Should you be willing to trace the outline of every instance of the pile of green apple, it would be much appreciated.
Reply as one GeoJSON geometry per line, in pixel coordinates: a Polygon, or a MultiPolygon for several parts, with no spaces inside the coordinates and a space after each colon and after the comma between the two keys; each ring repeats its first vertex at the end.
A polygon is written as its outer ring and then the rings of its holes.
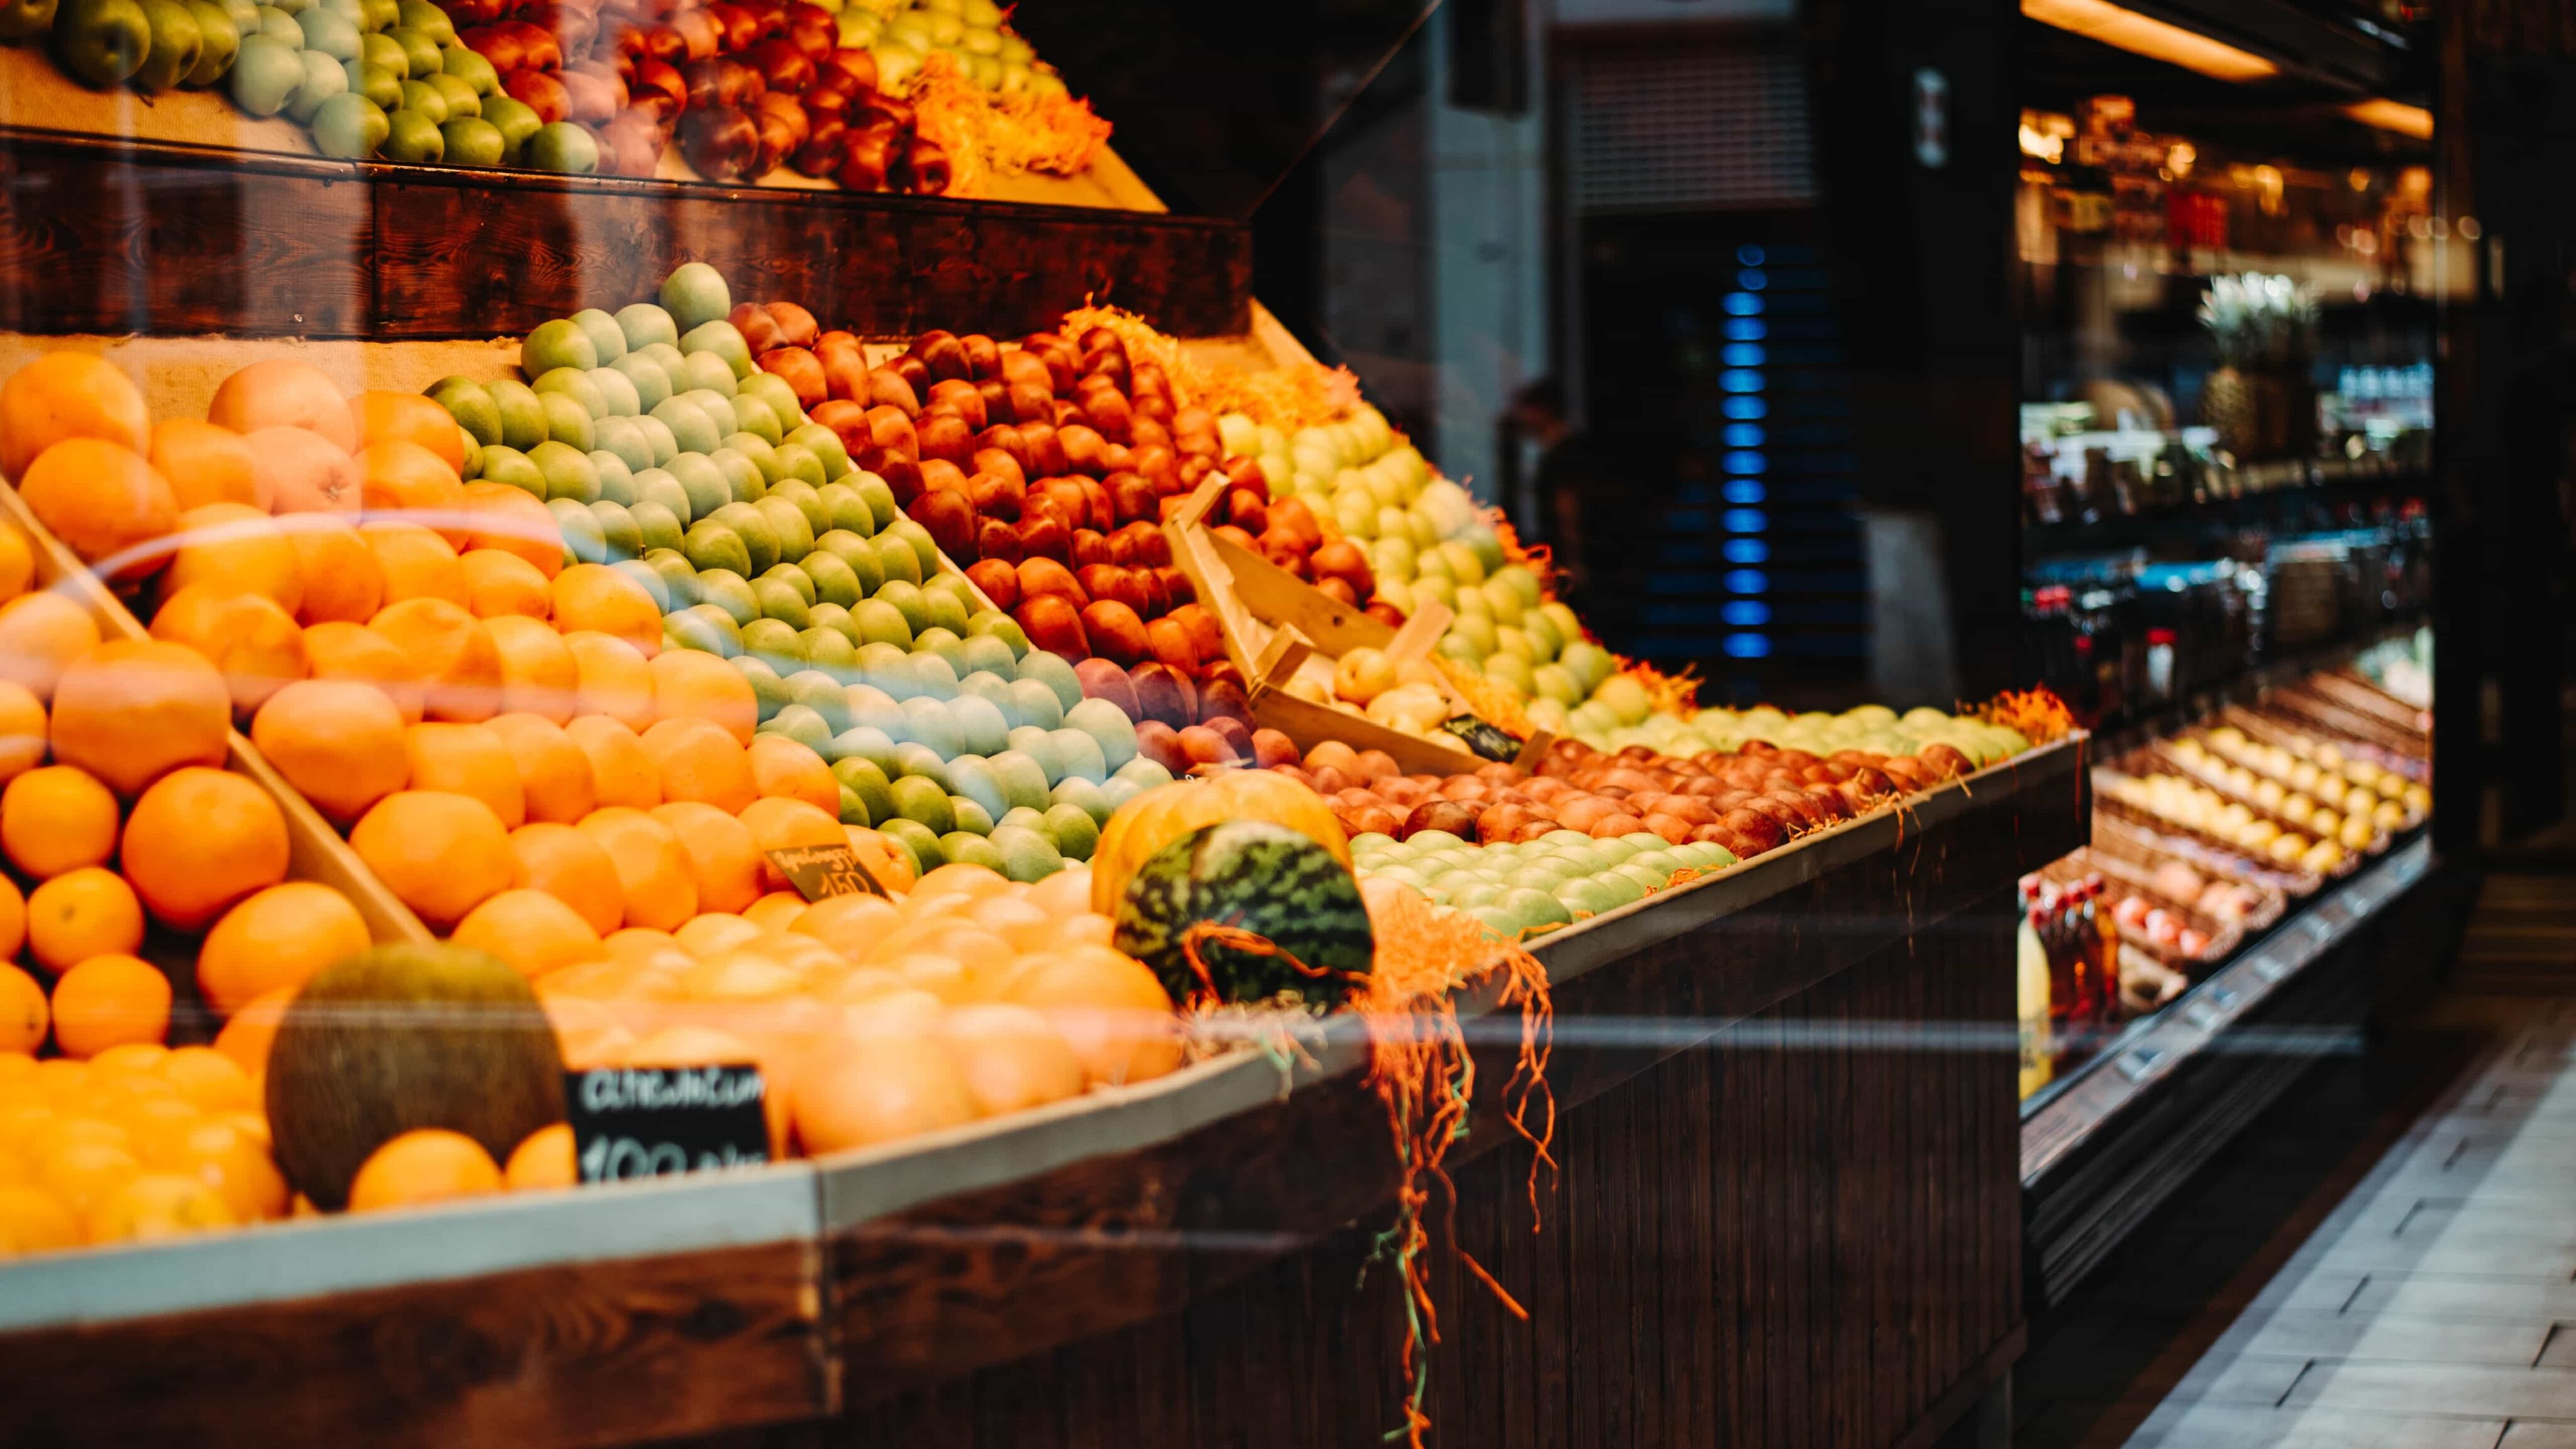
{"type": "Polygon", "coordinates": [[[1007,25],[1007,11],[993,0],[901,0],[894,6],[817,1],[837,13],[841,45],[869,48],[877,62],[881,88],[894,93],[934,55],[945,54],[954,61],[960,74],[984,89],[1006,95],[1068,96],[1068,89],[1053,67],[1038,60],[1030,43],[1007,25]]]}
{"type": "Polygon", "coordinates": [[[50,32],[52,50],[67,73],[96,89],[130,85],[145,94],[222,85],[236,106],[256,118],[283,115],[310,128],[316,149],[329,157],[478,166],[523,165],[558,171],[596,170],[598,145],[588,132],[567,122],[544,124],[534,110],[503,93],[491,62],[460,44],[448,15],[428,0],[20,0],[0,10],[0,40],[19,42],[50,32]]]}
{"type": "Polygon", "coordinates": [[[1113,704],[1086,697],[1071,662],[1033,647],[1014,620],[984,604],[877,475],[853,467],[837,434],[809,421],[782,380],[753,366],[722,276],[698,262],[674,271],[655,301],[544,322],[521,342],[523,381],[445,378],[428,389],[472,438],[467,475],[519,488],[544,501],[562,531],[568,561],[605,562],[636,579],[664,611],[664,647],[703,650],[727,659],[754,684],[764,732],[784,733],[821,753],[842,783],[842,818],[902,841],[923,869],[962,860],[1031,880],[1089,856],[1109,813],[1134,794],[1172,779],[1166,767],[1138,755],[1134,723],[1113,704]]]}
{"type": "Polygon", "coordinates": [[[1849,749],[1888,755],[1918,755],[1933,744],[1952,746],[1979,768],[2027,750],[2031,742],[2016,731],[1920,706],[1901,715],[1883,705],[1861,705],[1836,715],[1817,711],[1792,715],[1767,705],[1741,711],[1709,707],[1683,715],[1654,711],[1647,690],[1632,676],[1612,676],[1592,700],[1569,712],[1565,734],[1606,752],[1641,744],[1669,756],[1692,757],[1712,749],[1730,753],[1755,740],[1824,757],[1849,749]]]}
{"type": "Polygon", "coordinates": [[[1521,938],[1631,903],[1666,886],[1678,870],[1717,870],[1737,862],[1734,854],[1715,842],[1673,845],[1651,832],[1601,839],[1569,829],[1553,831],[1526,842],[1475,844],[1443,830],[1422,830],[1401,841],[1385,834],[1365,833],[1351,839],[1355,871],[1364,878],[1393,880],[1418,889],[1436,903],[1464,910],[1505,936],[1521,938]]]}

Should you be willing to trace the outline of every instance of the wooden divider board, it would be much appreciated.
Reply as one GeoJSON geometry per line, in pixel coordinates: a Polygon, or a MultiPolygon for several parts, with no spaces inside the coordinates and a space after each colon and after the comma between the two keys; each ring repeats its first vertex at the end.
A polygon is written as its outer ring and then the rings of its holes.
{"type": "MultiPolygon", "coordinates": [[[[435,939],[414,913],[379,882],[342,837],[258,752],[237,729],[228,736],[227,768],[250,778],[278,801],[285,818],[290,848],[289,877],[331,886],[355,906],[377,942],[420,941],[435,939]]],[[[30,539],[37,585],[63,593],[92,615],[104,639],[145,639],[149,632],[118,597],[37,519],[13,486],[0,482],[0,517],[30,539]]]]}

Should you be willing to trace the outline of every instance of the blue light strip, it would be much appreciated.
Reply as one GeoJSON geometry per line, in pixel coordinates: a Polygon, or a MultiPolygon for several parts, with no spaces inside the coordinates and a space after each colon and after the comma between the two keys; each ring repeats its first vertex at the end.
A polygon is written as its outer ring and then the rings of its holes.
{"type": "MultiPolygon", "coordinates": [[[[1736,248],[1738,290],[1724,297],[1726,343],[1721,352],[1724,415],[1731,420],[1725,431],[1724,471],[1730,475],[1720,489],[1727,506],[1720,517],[1728,537],[1721,548],[1729,564],[1759,564],[1768,561],[1767,516],[1757,505],[1766,501],[1767,491],[1759,476],[1767,472],[1766,434],[1757,421],[1769,412],[1764,400],[1767,326],[1762,320],[1769,277],[1761,268],[1768,257],[1762,246],[1746,244],[1736,248]]],[[[1729,629],[1755,631],[1772,622],[1772,607],[1761,599],[1738,597],[1723,604],[1719,616],[1729,629]]],[[[1766,633],[1737,631],[1726,636],[1722,647],[1728,658],[1751,660],[1768,657],[1772,647],[1766,633]]],[[[1739,595],[1766,594],[1770,579],[1760,568],[1739,567],[1728,570],[1724,580],[1728,592],[1739,595]]]]}

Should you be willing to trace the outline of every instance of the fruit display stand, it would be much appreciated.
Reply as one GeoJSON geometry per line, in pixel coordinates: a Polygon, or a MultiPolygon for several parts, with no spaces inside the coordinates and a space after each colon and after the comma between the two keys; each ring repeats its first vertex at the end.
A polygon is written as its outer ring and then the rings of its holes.
{"type": "MultiPolygon", "coordinates": [[[[1397,1181],[1384,1106],[1365,1086],[1356,1023],[1340,1019],[1294,1068],[1240,1051],[1151,1082],[837,1159],[403,1214],[275,1225],[225,1237],[22,1261],[0,1268],[0,1376],[33,1433],[214,1443],[451,1442],[468,1431],[533,1446],[633,1443],[832,1416],[831,1441],[909,1446],[1108,1438],[1154,1444],[1363,1442],[1402,1420],[1402,1307],[1390,1271],[1351,1286],[1397,1181]]],[[[1554,984],[1555,1165],[1538,1171],[1497,1107],[1520,1035],[1484,998],[1461,1004],[1479,1070],[1473,1130],[1452,1156],[1456,1241],[1526,1306],[1521,1323],[1440,1243],[1429,1260],[1443,1343],[1430,1356],[1430,1414],[1469,1443],[1540,1442],[1547,1425],[1586,1424],[1621,1442],[1926,1442],[2000,1379],[2020,1347],[2019,1217],[2008,1055],[1960,1048],[1962,1034],[2009,1031],[2010,987],[1989,963],[2009,948],[2015,876],[2080,843],[2088,805],[2080,735],[1546,937],[1534,949],[1554,984]]]]}

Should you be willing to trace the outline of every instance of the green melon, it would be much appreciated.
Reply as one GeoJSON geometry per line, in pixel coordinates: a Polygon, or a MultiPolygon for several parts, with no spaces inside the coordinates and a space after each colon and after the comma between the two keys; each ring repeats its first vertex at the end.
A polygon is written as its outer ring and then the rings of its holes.
{"type": "Polygon", "coordinates": [[[1308,976],[1282,958],[1207,943],[1199,951],[1220,996],[1230,1002],[1260,1001],[1288,995],[1320,1008],[1340,1003],[1350,991],[1347,977],[1373,968],[1373,933],[1357,884],[1350,871],[1306,834],[1265,821],[1229,821],[1197,829],[1166,846],[1136,871],[1119,902],[1114,945],[1154,969],[1176,1001],[1202,990],[1182,947],[1186,931],[1199,921],[1212,921],[1264,936],[1291,957],[1329,975],[1308,976]]]}
{"type": "Polygon", "coordinates": [[[352,1178],[375,1148],[405,1131],[443,1127],[472,1137],[501,1163],[531,1132],[564,1119],[563,1067],[557,1039],[531,988],[515,969],[485,952],[444,944],[379,945],[338,961],[310,979],[284,1013],[268,1058],[265,1092],[277,1161],[290,1182],[326,1211],[344,1208],[352,1178]]]}

